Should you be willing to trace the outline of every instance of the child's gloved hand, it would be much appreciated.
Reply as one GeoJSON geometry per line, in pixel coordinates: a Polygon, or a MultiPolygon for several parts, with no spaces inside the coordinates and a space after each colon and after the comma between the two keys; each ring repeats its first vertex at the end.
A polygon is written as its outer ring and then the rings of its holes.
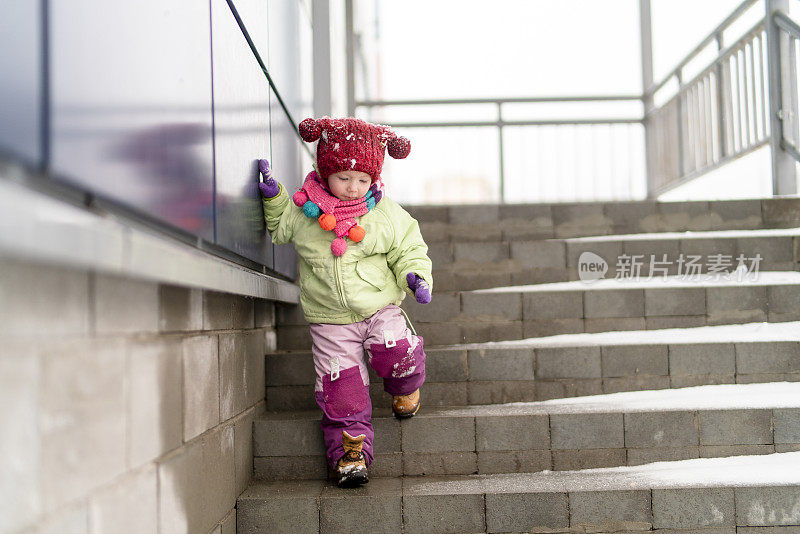
{"type": "Polygon", "coordinates": [[[259,183],[259,188],[264,198],[271,199],[277,196],[280,192],[280,187],[277,181],[272,176],[269,161],[266,159],[260,159],[258,163],[260,173],[264,176],[264,182],[259,183]]]}
{"type": "Polygon", "coordinates": [[[407,280],[409,288],[414,292],[417,302],[421,304],[428,304],[431,300],[431,294],[429,285],[420,277],[415,273],[412,272],[407,274],[407,280]]]}

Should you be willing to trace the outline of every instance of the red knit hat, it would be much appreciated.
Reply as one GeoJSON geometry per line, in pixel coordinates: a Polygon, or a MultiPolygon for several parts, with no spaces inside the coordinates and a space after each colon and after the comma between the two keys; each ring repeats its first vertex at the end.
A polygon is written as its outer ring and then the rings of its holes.
{"type": "Polygon", "coordinates": [[[302,138],[307,142],[319,141],[317,147],[317,167],[321,177],[324,181],[332,174],[343,171],[352,170],[364,172],[371,176],[373,182],[380,178],[385,150],[395,159],[405,158],[410,153],[410,141],[404,137],[399,137],[387,126],[372,124],[356,118],[335,119],[328,117],[318,119],[308,118],[299,123],[299,131],[302,138]]]}

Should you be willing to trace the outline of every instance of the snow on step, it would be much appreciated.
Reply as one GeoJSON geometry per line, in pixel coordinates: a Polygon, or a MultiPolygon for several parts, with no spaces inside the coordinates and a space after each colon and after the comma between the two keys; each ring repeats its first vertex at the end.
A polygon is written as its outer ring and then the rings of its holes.
{"type": "Polygon", "coordinates": [[[570,291],[672,288],[760,286],[773,285],[800,285],[800,272],[788,271],[780,271],[768,272],[758,272],[756,277],[744,275],[741,280],[734,276],[729,279],[712,275],[701,275],[694,278],[683,276],[673,276],[648,278],[620,279],[604,279],[588,282],[578,281],[562,282],[521,286],[508,286],[470,291],[473,293],[489,293],[570,291]]]}
{"type": "MultiPolygon", "coordinates": [[[[652,463],[642,465],[555,472],[497,474],[493,475],[466,475],[445,480],[427,479],[416,477],[406,479],[406,487],[409,493],[425,495],[464,493],[503,493],[558,492],[685,488],[731,487],[798,485],[798,510],[800,510],[800,451],[766,455],[740,456],[724,458],[706,458],[652,463]]],[[[796,522],[800,525],[800,513],[796,522]]]]}
{"type": "Polygon", "coordinates": [[[754,323],[686,328],[675,328],[655,330],[639,330],[592,333],[566,334],[517,340],[467,344],[456,347],[464,349],[531,348],[550,348],[554,347],[659,344],[730,343],[800,341],[800,321],[777,323],[754,323]]]}
{"type": "Polygon", "coordinates": [[[687,239],[739,238],[784,237],[800,236],[800,228],[788,228],[784,229],[733,230],[705,231],[669,232],[605,235],[562,239],[564,241],[575,243],[587,243],[617,241],[654,240],[687,239]]]}

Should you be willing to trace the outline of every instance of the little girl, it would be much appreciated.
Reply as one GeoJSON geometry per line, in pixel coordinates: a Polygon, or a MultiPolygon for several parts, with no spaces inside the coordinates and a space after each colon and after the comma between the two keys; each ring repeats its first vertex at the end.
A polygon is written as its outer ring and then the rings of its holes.
{"type": "Polygon", "coordinates": [[[410,142],[385,127],[353,118],[338,119],[324,118],[303,120],[299,126],[300,136],[307,142],[317,141],[316,170],[309,173],[300,189],[290,199],[283,186],[271,177],[268,160],[258,161],[265,182],[259,184],[267,226],[275,244],[294,243],[298,256],[302,308],[310,329],[316,374],[315,395],[323,414],[321,423],[329,465],[336,471],[341,487],[353,487],[368,482],[367,466],[373,461],[373,434],[367,362],[383,380],[385,391],[393,396],[392,408],[396,418],[412,417],[420,407],[419,388],[425,379],[425,357],[422,338],[411,334],[399,306],[407,291],[421,303],[430,303],[432,286],[431,263],[416,220],[395,202],[385,196],[380,176],[385,153],[402,160],[410,153],[410,142]]]}

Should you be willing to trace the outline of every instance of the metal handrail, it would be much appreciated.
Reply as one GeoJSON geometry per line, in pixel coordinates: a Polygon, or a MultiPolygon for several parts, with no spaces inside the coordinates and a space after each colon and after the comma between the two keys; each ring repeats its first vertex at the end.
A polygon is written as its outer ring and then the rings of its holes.
{"type": "Polygon", "coordinates": [[[438,105],[461,104],[500,104],[523,103],[566,102],[614,101],[638,101],[642,99],[642,95],[603,95],[599,96],[577,96],[543,97],[497,98],[447,99],[412,100],[364,100],[355,102],[358,107],[374,107],[414,105],[438,105]]]}
{"type": "Polygon", "coordinates": [[[781,12],[775,12],[773,15],[773,19],[777,26],[797,38],[800,38],[800,26],[792,20],[785,14],[781,12]]]}
{"type": "Polygon", "coordinates": [[[736,9],[713,30],[682,60],[663,78],[661,82],[654,84],[645,90],[643,97],[651,97],[668,83],[670,79],[680,74],[684,67],[688,64],[713,41],[717,40],[719,35],[731,25],[746,11],[760,0],[744,0],[736,9]]]}

